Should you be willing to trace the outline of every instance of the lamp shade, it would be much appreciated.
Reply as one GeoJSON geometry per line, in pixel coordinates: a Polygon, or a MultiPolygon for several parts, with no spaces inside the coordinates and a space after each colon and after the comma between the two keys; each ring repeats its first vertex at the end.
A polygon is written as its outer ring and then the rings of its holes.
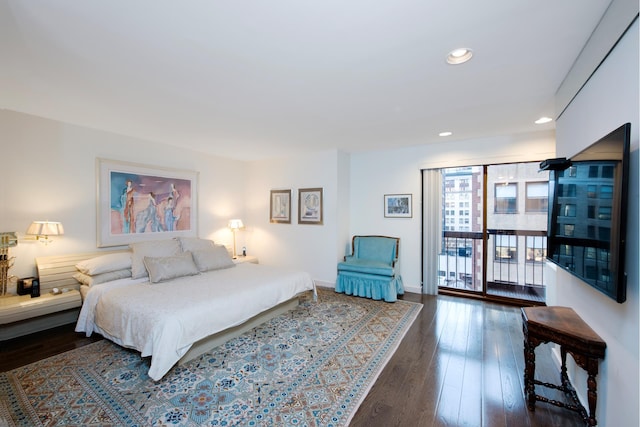
{"type": "Polygon", "coordinates": [[[244,227],[243,223],[241,219],[231,219],[228,224],[228,228],[235,230],[240,229],[244,227]]]}
{"type": "Polygon", "coordinates": [[[60,222],[44,221],[33,221],[27,230],[26,234],[29,235],[43,236],[47,236],[64,235],[64,230],[62,225],[60,222]]]}

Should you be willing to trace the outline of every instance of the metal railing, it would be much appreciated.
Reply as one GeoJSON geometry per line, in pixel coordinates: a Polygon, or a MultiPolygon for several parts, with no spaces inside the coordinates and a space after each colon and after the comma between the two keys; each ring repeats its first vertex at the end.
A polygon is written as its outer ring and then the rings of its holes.
{"type": "Polygon", "coordinates": [[[483,233],[473,232],[445,231],[442,250],[439,259],[439,285],[443,287],[515,298],[539,301],[544,301],[545,294],[544,273],[544,262],[546,255],[546,232],[530,230],[506,230],[488,229],[486,254],[483,254],[483,233]],[[482,286],[486,281],[486,287],[482,286]]]}

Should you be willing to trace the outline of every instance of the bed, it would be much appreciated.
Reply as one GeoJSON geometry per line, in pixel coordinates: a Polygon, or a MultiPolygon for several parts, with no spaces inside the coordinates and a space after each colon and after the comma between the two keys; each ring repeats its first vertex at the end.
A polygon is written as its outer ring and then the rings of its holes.
{"type": "Polygon", "coordinates": [[[94,331],[122,346],[140,351],[142,357],[152,356],[148,376],[158,381],[176,364],[190,360],[265,321],[296,306],[300,296],[311,293],[316,295],[313,281],[307,272],[250,263],[240,263],[231,267],[199,272],[154,282],[154,277],[128,277],[82,286],[83,303],[76,326],[76,332],[83,332],[89,337],[94,331]]]}

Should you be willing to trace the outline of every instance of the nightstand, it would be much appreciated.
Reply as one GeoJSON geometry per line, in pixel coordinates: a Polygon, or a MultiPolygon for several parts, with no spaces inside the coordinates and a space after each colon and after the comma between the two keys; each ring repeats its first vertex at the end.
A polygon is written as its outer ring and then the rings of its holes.
{"type": "Polygon", "coordinates": [[[233,259],[234,263],[238,264],[243,263],[249,263],[258,264],[259,262],[258,258],[257,257],[248,255],[249,256],[238,256],[237,258],[233,259]]]}
{"type": "Polygon", "coordinates": [[[16,295],[0,298],[0,341],[70,323],[76,322],[82,301],[81,296],[78,290],[73,289],[58,295],[47,292],[43,293],[40,297],[32,298],[28,295],[20,296],[16,295]]]}

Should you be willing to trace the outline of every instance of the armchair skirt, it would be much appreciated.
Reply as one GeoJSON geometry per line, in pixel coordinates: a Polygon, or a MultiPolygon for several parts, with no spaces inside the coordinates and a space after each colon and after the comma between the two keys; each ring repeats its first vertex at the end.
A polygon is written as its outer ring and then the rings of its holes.
{"type": "Polygon", "coordinates": [[[369,298],[376,300],[383,300],[389,302],[395,302],[398,295],[404,294],[404,287],[400,276],[394,277],[384,276],[346,271],[341,271],[338,275],[336,286],[336,292],[345,293],[345,294],[369,298]]]}

